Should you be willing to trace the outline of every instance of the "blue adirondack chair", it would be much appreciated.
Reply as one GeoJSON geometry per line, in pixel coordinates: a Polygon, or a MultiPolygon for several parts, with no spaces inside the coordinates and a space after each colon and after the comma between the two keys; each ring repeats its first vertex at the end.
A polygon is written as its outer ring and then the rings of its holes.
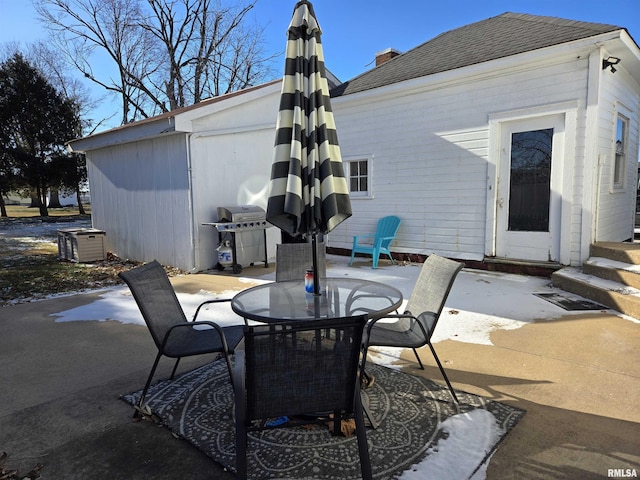
{"type": "Polygon", "coordinates": [[[395,239],[401,221],[399,217],[395,216],[387,216],[382,218],[378,221],[377,228],[375,233],[354,236],[350,265],[353,263],[355,253],[364,253],[372,255],[372,268],[377,268],[380,254],[384,253],[388,255],[392,263],[395,263],[391,255],[389,247],[393,239],[395,239]],[[360,239],[373,239],[373,243],[360,243],[360,239]]]}

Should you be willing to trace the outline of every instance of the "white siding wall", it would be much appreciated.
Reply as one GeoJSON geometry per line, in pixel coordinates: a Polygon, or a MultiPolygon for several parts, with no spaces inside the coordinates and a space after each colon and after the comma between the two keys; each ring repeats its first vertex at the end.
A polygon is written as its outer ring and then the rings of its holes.
{"type": "MultiPolygon", "coordinates": [[[[93,201],[92,208],[94,226],[106,231],[107,248],[121,257],[144,261],[156,260],[190,271],[199,271],[211,268],[217,263],[217,231],[212,227],[201,224],[218,220],[216,208],[220,206],[253,204],[266,208],[279,97],[279,84],[275,84],[204,106],[202,110],[191,110],[176,114],[174,126],[182,132],[140,141],[137,129],[127,136],[116,130],[113,135],[122,134],[124,143],[112,145],[112,139],[100,140],[111,146],[89,150],[87,154],[88,171],[93,201]]],[[[269,260],[275,257],[275,243],[280,241],[279,231],[272,227],[268,231],[269,260]]],[[[141,124],[129,128],[156,130],[155,125],[141,124]]]]}
{"type": "MultiPolygon", "coordinates": [[[[195,218],[197,233],[197,270],[211,269],[217,262],[217,233],[214,227],[201,225],[206,222],[217,221],[217,206],[254,205],[266,209],[275,133],[275,126],[279,102],[279,92],[236,107],[199,120],[194,126],[195,133],[191,137],[191,149],[195,218]]],[[[275,259],[275,244],[280,242],[280,230],[270,227],[267,231],[268,258],[275,259]]]]}
{"type": "Polygon", "coordinates": [[[608,70],[602,72],[598,116],[598,148],[600,163],[599,176],[598,213],[596,221],[596,241],[623,241],[633,237],[633,228],[635,212],[636,182],[638,154],[638,115],[640,111],[640,88],[622,67],[614,75],[608,70]],[[613,177],[615,157],[615,146],[616,124],[618,112],[629,119],[627,166],[623,189],[613,189],[613,177]]]}
{"type": "Polygon", "coordinates": [[[162,263],[189,270],[193,265],[192,236],[189,213],[189,184],[187,175],[185,139],[183,134],[115,146],[89,152],[87,156],[88,171],[92,198],[92,215],[93,227],[106,231],[106,249],[121,257],[145,261],[156,259],[162,263]]]}
{"type": "MultiPolygon", "coordinates": [[[[412,94],[392,97],[373,92],[334,99],[333,103],[343,157],[373,155],[373,199],[354,199],[352,203],[354,215],[335,230],[329,237],[330,246],[350,249],[353,235],[373,230],[378,217],[396,213],[403,221],[392,250],[397,252],[434,253],[460,259],[482,259],[485,254],[485,233],[488,185],[492,185],[496,178],[489,178],[491,157],[488,118],[489,114],[541,107],[539,113],[544,114],[544,105],[573,101],[577,105],[585,106],[588,59],[575,60],[574,55],[570,61],[547,62],[506,74],[494,73],[472,82],[430,85],[428,79],[424,81],[422,91],[412,94]]],[[[583,142],[575,142],[576,130],[584,129],[584,109],[580,110],[572,133],[574,150],[565,153],[574,156],[576,165],[582,165],[583,159],[575,159],[583,142]]],[[[564,172],[575,178],[574,193],[582,191],[582,172],[564,172]]],[[[579,216],[578,205],[572,212],[579,216]]]]}
{"type": "MultiPolygon", "coordinates": [[[[353,235],[374,231],[378,218],[394,213],[403,220],[392,251],[425,254],[435,253],[453,258],[479,260],[490,253],[494,233],[496,168],[500,148],[495,119],[526,118],[521,116],[565,113],[566,123],[562,191],[562,230],[563,261],[577,264],[584,260],[593,233],[597,240],[621,241],[632,235],[640,104],[640,87],[621,67],[615,75],[601,71],[599,52],[583,52],[553,59],[540,57],[535,62],[500,69],[484,64],[332,100],[343,158],[372,158],[372,198],[352,198],[353,216],[329,234],[328,246],[351,249],[353,235]],[[618,110],[630,118],[627,187],[623,193],[611,191],[615,119],[618,110]],[[557,105],[570,105],[563,113],[557,105]],[[591,215],[597,207],[601,215],[591,215]]],[[[207,270],[217,263],[215,228],[201,224],[215,221],[217,206],[252,204],[266,208],[279,96],[276,86],[264,96],[247,97],[248,101],[216,104],[212,114],[185,120],[185,128],[192,134],[179,134],[91,151],[87,154],[94,226],[106,231],[107,248],[122,257],[159,261],[189,270],[207,270]]],[[[280,240],[279,229],[268,229],[269,259],[273,259],[275,246],[280,240]]]]}

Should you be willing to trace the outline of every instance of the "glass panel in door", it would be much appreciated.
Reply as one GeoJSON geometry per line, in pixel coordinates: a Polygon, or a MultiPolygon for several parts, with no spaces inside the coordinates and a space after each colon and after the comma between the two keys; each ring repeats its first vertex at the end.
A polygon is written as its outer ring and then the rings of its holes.
{"type": "Polygon", "coordinates": [[[551,168],[553,128],[545,129],[512,133],[511,140],[510,179],[508,223],[508,231],[549,232],[551,168]]]}

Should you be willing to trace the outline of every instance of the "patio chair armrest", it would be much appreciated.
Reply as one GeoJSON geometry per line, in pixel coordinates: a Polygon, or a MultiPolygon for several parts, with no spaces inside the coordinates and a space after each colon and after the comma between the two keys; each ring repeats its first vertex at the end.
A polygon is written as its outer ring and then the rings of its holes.
{"type": "Polygon", "coordinates": [[[205,305],[214,303],[231,302],[232,299],[211,299],[213,300],[208,300],[200,304],[197,308],[192,320],[195,321],[199,313],[201,308],[205,305]]]}
{"type": "Polygon", "coordinates": [[[369,339],[371,331],[373,327],[379,320],[386,319],[390,319],[397,318],[395,319],[409,318],[415,321],[419,325],[422,332],[425,336],[425,338],[428,338],[428,335],[424,328],[422,324],[414,315],[409,312],[406,312],[401,314],[388,314],[384,316],[372,319],[367,323],[366,328],[367,340],[369,339]]]}
{"type": "Polygon", "coordinates": [[[379,321],[384,319],[401,318],[409,318],[416,319],[416,317],[409,312],[403,313],[392,313],[388,314],[375,318],[371,318],[367,324],[367,329],[371,329],[374,324],[379,321]]]}
{"type": "MultiPolygon", "coordinates": [[[[348,308],[349,315],[355,315],[355,312],[363,312],[367,314],[370,314],[378,310],[365,307],[358,307],[352,308],[352,305],[356,302],[362,299],[370,298],[374,298],[378,299],[383,297],[373,294],[357,294],[352,291],[346,301],[348,308]]],[[[388,297],[385,297],[389,300],[390,306],[394,303],[392,299],[388,297]]]]}
{"type": "Polygon", "coordinates": [[[384,241],[388,240],[392,240],[396,238],[396,236],[386,236],[384,237],[378,237],[375,239],[375,243],[378,244],[382,243],[384,241]]]}
{"type": "MultiPolygon", "coordinates": [[[[360,366],[361,372],[365,372],[365,367],[368,354],[368,350],[371,336],[371,331],[376,323],[380,320],[385,319],[395,318],[399,319],[404,318],[410,318],[417,322],[420,326],[420,322],[409,312],[402,314],[388,314],[384,316],[376,318],[370,318],[365,327],[365,330],[363,331],[362,348],[362,352],[360,366]]],[[[421,325],[421,329],[424,331],[421,325]]]]}
{"type": "Polygon", "coordinates": [[[369,315],[377,310],[371,309],[364,307],[357,307],[348,311],[349,315],[356,316],[354,315],[365,314],[369,315]],[[357,312],[362,312],[360,313],[355,313],[357,312]]]}
{"type": "Polygon", "coordinates": [[[206,325],[211,327],[216,330],[221,339],[221,343],[223,348],[223,352],[227,355],[229,354],[229,350],[224,331],[219,325],[214,322],[210,321],[191,321],[173,325],[169,328],[163,340],[161,348],[163,352],[169,338],[173,331],[179,328],[187,327],[192,328],[197,325],[206,325]]]}

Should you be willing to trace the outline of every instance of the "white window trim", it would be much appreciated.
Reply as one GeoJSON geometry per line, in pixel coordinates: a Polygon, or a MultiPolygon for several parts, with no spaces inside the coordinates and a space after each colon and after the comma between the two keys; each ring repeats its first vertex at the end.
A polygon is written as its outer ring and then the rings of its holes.
{"type": "Polygon", "coordinates": [[[372,180],[373,161],[374,157],[373,155],[352,155],[347,157],[343,157],[344,168],[351,200],[364,199],[373,199],[372,180]],[[350,187],[350,167],[349,163],[357,161],[367,161],[367,178],[368,192],[351,192],[350,187]]]}
{"type": "Polygon", "coordinates": [[[630,117],[623,105],[617,104],[614,114],[612,144],[612,150],[611,193],[624,193],[627,189],[627,172],[629,165],[629,144],[630,140],[629,136],[630,122],[630,117]],[[623,142],[625,147],[624,156],[624,163],[621,172],[621,182],[615,182],[616,170],[616,159],[617,155],[616,150],[617,132],[618,120],[623,119],[625,126],[623,142]]]}

